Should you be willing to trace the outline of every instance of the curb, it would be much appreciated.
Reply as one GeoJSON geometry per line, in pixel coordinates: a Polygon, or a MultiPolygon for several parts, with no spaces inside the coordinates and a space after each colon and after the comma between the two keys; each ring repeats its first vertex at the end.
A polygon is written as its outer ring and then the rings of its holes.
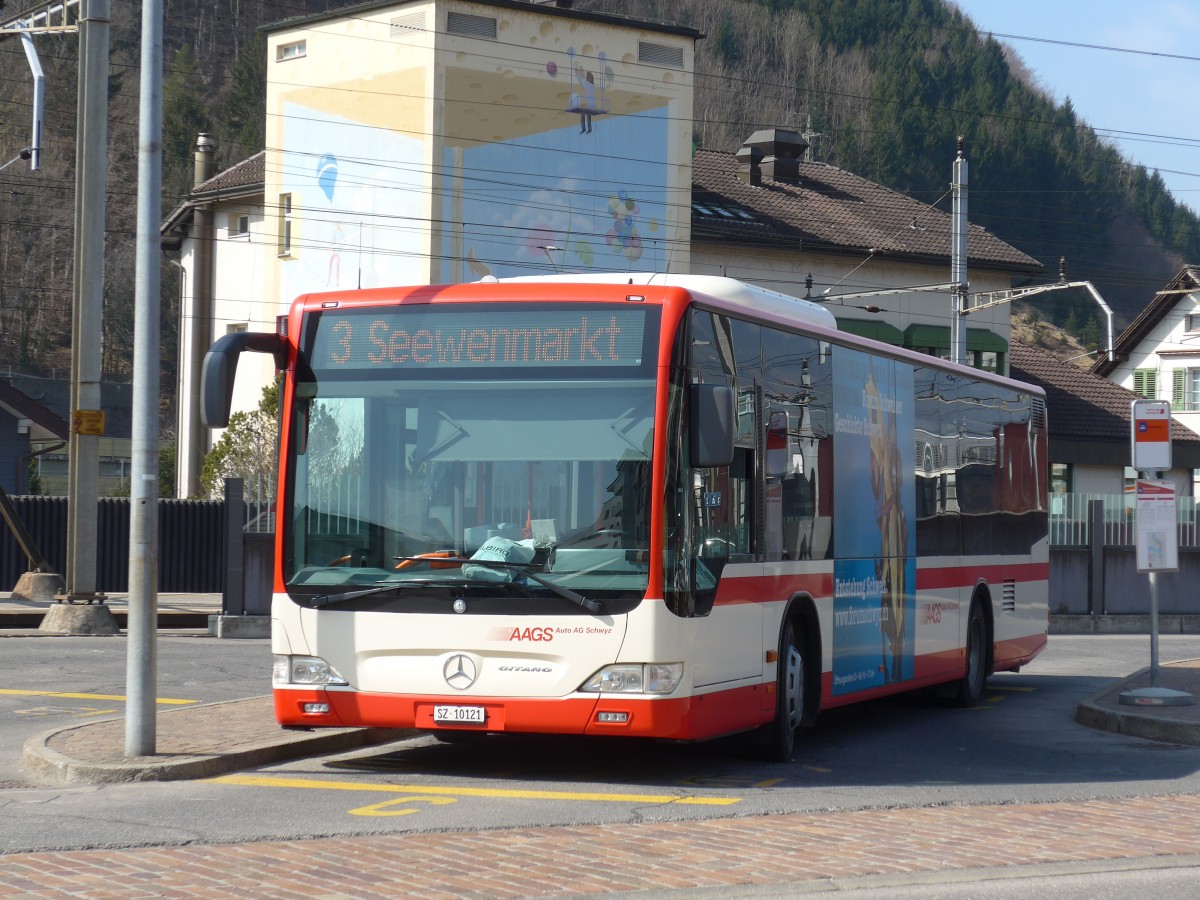
{"type": "MultiPolygon", "coordinates": [[[[123,721],[123,716],[48,731],[30,738],[24,743],[21,759],[22,769],[36,782],[43,785],[98,784],[185,780],[206,778],[245,768],[392,741],[412,733],[405,730],[370,728],[325,729],[315,733],[280,732],[278,736],[224,752],[187,755],[165,760],[158,756],[130,757],[126,761],[114,763],[81,761],[69,757],[50,747],[51,739],[70,732],[123,721]]],[[[158,715],[179,714],[198,709],[208,709],[246,701],[234,700],[168,711],[158,715]]]]}
{"type": "Polygon", "coordinates": [[[1148,667],[1137,672],[1117,685],[1105,688],[1078,704],[1074,721],[1086,726],[1119,734],[1162,742],[1190,746],[1200,746],[1200,723],[1160,714],[1154,716],[1132,712],[1138,707],[1129,707],[1129,712],[1111,708],[1114,698],[1150,671],[1148,667]],[[1101,705],[1105,699],[1109,699],[1109,705],[1101,705]]]}
{"type": "MultiPolygon", "coordinates": [[[[1150,616],[1146,614],[1051,614],[1048,631],[1050,635],[1109,635],[1150,634],[1150,616]]],[[[1159,634],[1200,634],[1200,614],[1159,614],[1159,634]]]]}

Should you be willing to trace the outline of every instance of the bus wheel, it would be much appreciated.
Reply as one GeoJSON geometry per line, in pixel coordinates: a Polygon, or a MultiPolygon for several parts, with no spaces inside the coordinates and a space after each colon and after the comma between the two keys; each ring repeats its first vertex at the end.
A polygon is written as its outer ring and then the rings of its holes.
{"type": "Polygon", "coordinates": [[[781,635],[776,693],[777,697],[776,716],[768,731],[764,756],[771,761],[786,762],[791,759],[795,746],[795,737],[804,715],[805,682],[804,661],[801,650],[803,645],[794,620],[787,620],[781,635]]]}
{"type": "Polygon", "coordinates": [[[980,603],[977,598],[971,603],[966,634],[966,672],[957,685],[956,702],[960,707],[975,707],[980,701],[983,694],[987,672],[988,629],[980,603]]]}

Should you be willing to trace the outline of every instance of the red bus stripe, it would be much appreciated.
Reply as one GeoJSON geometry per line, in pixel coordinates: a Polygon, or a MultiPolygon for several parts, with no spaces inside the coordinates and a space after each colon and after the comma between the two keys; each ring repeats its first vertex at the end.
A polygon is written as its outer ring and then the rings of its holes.
{"type": "Polygon", "coordinates": [[[1007,580],[1022,582],[1043,582],[1048,580],[1049,567],[1048,563],[977,565],[917,568],[917,591],[925,591],[965,587],[970,588],[982,581],[993,584],[997,584],[1007,580]]]}

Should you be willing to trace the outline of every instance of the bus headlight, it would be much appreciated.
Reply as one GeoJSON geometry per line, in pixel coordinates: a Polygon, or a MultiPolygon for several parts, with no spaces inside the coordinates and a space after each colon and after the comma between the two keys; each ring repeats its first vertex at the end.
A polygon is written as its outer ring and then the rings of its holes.
{"type": "Polygon", "coordinates": [[[683,670],[683,663],[669,664],[623,664],[606,666],[594,674],[579,689],[586,692],[668,694],[675,690],[682,678],[683,670]]]}
{"type": "Polygon", "coordinates": [[[301,685],[347,685],[348,681],[324,660],[318,657],[304,656],[274,655],[272,682],[274,686],[301,685]]]}

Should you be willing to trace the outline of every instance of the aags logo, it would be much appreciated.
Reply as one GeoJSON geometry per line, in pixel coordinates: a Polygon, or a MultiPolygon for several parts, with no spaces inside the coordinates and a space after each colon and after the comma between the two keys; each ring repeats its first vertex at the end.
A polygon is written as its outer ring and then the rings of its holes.
{"type": "Polygon", "coordinates": [[[554,630],[549,627],[515,627],[511,628],[499,628],[494,630],[491,636],[492,640],[505,641],[524,641],[545,642],[552,641],[554,637],[554,630]]]}

